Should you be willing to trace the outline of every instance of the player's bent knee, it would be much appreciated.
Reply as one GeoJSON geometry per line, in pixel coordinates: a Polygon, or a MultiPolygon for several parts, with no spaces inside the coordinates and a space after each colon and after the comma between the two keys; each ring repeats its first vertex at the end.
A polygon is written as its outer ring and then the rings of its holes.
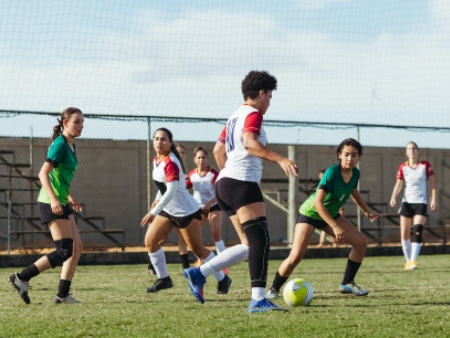
{"type": "Polygon", "coordinates": [[[61,265],[73,255],[73,249],[74,243],[73,239],[63,238],[63,239],[55,241],[56,249],[56,250],[48,254],[47,257],[49,261],[52,268],[54,268],[60,265],[61,265]]]}
{"type": "Polygon", "coordinates": [[[422,243],[423,237],[423,225],[419,224],[413,226],[413,238],[412,242],[421,243],[422,243]]]}

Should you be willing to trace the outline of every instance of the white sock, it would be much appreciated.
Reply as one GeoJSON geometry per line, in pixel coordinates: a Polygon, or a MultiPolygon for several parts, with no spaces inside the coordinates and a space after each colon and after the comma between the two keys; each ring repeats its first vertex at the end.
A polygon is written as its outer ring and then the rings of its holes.
{"type": "Polygon", "coordinates": [[[149,257],[159,279],[160,278],[164,278],[169,276],[166,263],[166,259],[164,251],[163,251],[161,247],[159,250],[153,253],[148,253],[149,257]]]}
{"type": "Polygon", "coordinates": [[[201,274],[207,277],[214,272],[217,272],[229,267],[236,265],[242,262],[248,258],[249,247],[243,244],[239,244],[234,246],[227,249],[218,255],[213,258],[208,264],[203,264],[200,268],[201,274]]]}
{"type": "Polygon", "coordinates": [[[223,240],[219,240],[221,241],[215,242],[215,243],[217,254],[219,254],[224,251],[226,250],[225,244],[224,244],[223,240]]]}
{"type": "MultiPolygon", "coordinates": [[[[221,270],[217,271],[218,272],[213,271],[213,274],[215,278],[217,281],[221,281],[224,279],[225,275],[221,270]]],[[[209,256],[205,259],[202,261],[205,263],[207,263],[214,259],[216,257],[214,253],[211,251],[209,256]]],[[[200,270],[201,272],[201,269],[200,270]]]]}
{"type": "Polygon", "coordinates": [[[401,240],[402,250],[405,258],[407,262],[411,261],[411,240],[409,239],[407,240],[401,240]]]}
{"type": "Polygon", "coordinates": [[[262,287],[252,287],[252,299],[259,301],[265,298],[265,289],[262,287]]]}
{"type": "Polygon", "coordinates": [[[417,261],[420,251],[421,247],[421,243],[413,242],[412,245],[411,256],[411,260],[416,261],[417,261]]]}

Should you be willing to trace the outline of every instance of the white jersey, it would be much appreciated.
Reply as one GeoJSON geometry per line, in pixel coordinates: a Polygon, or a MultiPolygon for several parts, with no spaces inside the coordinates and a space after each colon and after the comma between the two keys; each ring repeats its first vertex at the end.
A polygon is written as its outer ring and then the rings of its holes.
{"type": "Polygon", "coordinates": [[[247,105],[243,105],[237,109],[229,119],[218,140],[225,143],[227,159],[225,166],[220,172],[218,180],[224,177],[232,178],[237,180],[253,182],[259,182],[261,179],[263,166],[261,158],[252,155],[244,148],[243,141],[243,136],[245,132],[251,132],[259,134],[258,140],[264,147],[267,142],[266,134],[262,125],[262,115],[254,107],[247,105]]]}
{"type": "Polygon", "coordinates": [[[167,182],[179,181],[175,197],[162,209],[172,216],[179,217],[189,216],[199,210],[199,206],[196,200],[189,193],[186,187],[184,174],[180,163],[176,156],[171,152],[166,158],[158,163],[156,156],[153,162],[153,179],[158,188],[158,189],[162,196],[167,191],[167,182]]]}
{"type": "Polygon", "coordinates": [[[411,203],[418,203],[427,204],[427,180],[429,176],[434,175],[434,173],[429,162],[424,161],[420,161],[416,168],[412,168],[408,161],[401,164],[398,170],[397,179],[404,180],[405,184],[405,189],[403,197],[402,202],[411,203]]]}
{"type": "MultiPolygon", "coordinates": [[[[216,169],[210,168],[210,170],[203,176],[198,173],[197,169],[192,170],[188,174],[187,187],[193,189],[193,195],[194,199],[198,202],[201,208],[203,208],[207,202],[215,198],[215,191],[214,186],[217,178],[219,174],[216,169]]],[[[218,204],[216,203],[212,204],[211,206],[218,204]]]]}

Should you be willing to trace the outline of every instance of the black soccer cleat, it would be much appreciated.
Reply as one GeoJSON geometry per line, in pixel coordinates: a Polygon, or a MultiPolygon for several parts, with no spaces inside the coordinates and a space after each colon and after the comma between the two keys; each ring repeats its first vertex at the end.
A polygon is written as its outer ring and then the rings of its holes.
{"type": "Polygon", "coordinates": [[[158,278],[153,285],[147,288],[147,293],[154,293],[164,289],[168,289],[173,287],[173,284],[171,279],[169,276],[165,278],[158,278]]]}
{"type": "Polygon", "coordinates": [[[218,282],[218,285],[217,294],[227,294],[232,283],[232,279],[227,275],[225,275],[225,277],[222,281],[218,282]]]}
{"type": "Polygon", "coordinates": [[[17,277],[17,273],[13,274],[8,279],[10,283],[15,289],[21,298],[26,304],[30,304],[30,299],[28,295],[28,291],[29,283],[27,282],[22,281],[17,277]]]}

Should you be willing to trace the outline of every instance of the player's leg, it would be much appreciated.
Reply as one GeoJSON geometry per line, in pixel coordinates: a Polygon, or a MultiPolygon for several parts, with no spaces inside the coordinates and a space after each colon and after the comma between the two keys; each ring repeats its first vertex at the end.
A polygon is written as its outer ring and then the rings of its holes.
{"type": "Polygon", "coordinates": [[[216,211],[211,211],[208,216],[209,221],[210,225],[211,235],[216,247],[217,254],[219,254],[224,251],[226,250],[225,245],[222,239],[222,212],[219,210],[214,210],[216,211]]]}
{"type": "MultiPolygon", "coordinates": [[[[346,268],[343,279],[339,288],[341,293],[348,293],[359,296],[366,296],[369,292],[361,288],[355,284],[355,277],[365,256],[368,243],[367,239],[362,235],[354,225],[344,217],[338,217],[336,220],[337,224],[345,231],[347,237],[347,241],[352,247],[348,259],[346,268]]],[[[332,231],[330,227],[325,230],[328,232],[332,231]]]]}
{"type": "MultiPolygon", "coordinates": [[[[413,216],[413,223],[411,235],[412,235],[411,246],[411,258],[410,269],[413,270],[417,268],[417,262],[423,240],[422,236],[423,228],[426,222],[426,215],[417,214],[413,216]]],[[[424,213],[426,214],[426,210],[424,213]]]]}
{"type": "Polygon", "coordinates": [[[161,241],[166,239],[170,232],[174,228],[174,224],[167,218],[159,215],[155,217],[153,222],[149,224],[145,238],[145,243],[150,260],[158,277],[154,284],[146,289],[148,293],[153,293],[165,289],[173,287],[173,284],[168,272],[165,254],[161,246],[161,241]]]}
{"type": "Polygon", "coordinates": [[[73,242],[73,253],[71,257],[63,263],[61,274],[61,278],[59,284],[58,292],[54,299],[54,303],[77,303],[79,302],[69,295],[69,293],[73,277],[83,250],[83,244],[76,224],[73,215],[70,215],[69,218],[70,226],[72,234],[73,242]]]}
{"type": "Polygon", "coordinates": [[[317,247],[321,248],[322,247],[326,245],[327,244],[326,242],[326,238],[327,234],[326,233],[322,231],[320,235],[319,243],[317,247]]]}
{"type": "MultiPolygon", "coordinates": [[[[281,287],[282,287],[294,270],[303,258],[306,251],[311,238],[315,230],[314,227],[306,223],[297,223],[295,227],[294,233],[294,237],[292,247],[288,257],[283,261],[277,271],[275,276],[271,287],[266,294],[266,298],[278,298],[281,287]]],[[[323,232],[325,235],[327,234],[323,232]]]]}
{"type": "MultiPolygon", "coordinates": [[[[203,226],[205,223],[207,219],[207,215],[202,212],[201,214],[200,227],[201,228],[203,228],[203,226]]],[[[196,267],[200,266],[202,263],[202,261],[198,256],[196,261],[195,261],[193,265],[196,267]]]]}
{"type": "Polygon", "coordinates": [[[179,250],[179,255],[183,270],[188,268],[190,267],[189,263],[188,252],[188,246],[179,228],[175,227],[174,228],[174,229],[177,239],[179,250]]]}
{"type": "Polygon", "coordinates": [[[403,202],[401,205],[399,215],[400,213],[400,233],[402,249],[405,259],[405,263],[404,270],[411,270],[411,250],[412,250],[410,234],[411,227],[413,214],[413,211],[410,204],[403,202]]]}

